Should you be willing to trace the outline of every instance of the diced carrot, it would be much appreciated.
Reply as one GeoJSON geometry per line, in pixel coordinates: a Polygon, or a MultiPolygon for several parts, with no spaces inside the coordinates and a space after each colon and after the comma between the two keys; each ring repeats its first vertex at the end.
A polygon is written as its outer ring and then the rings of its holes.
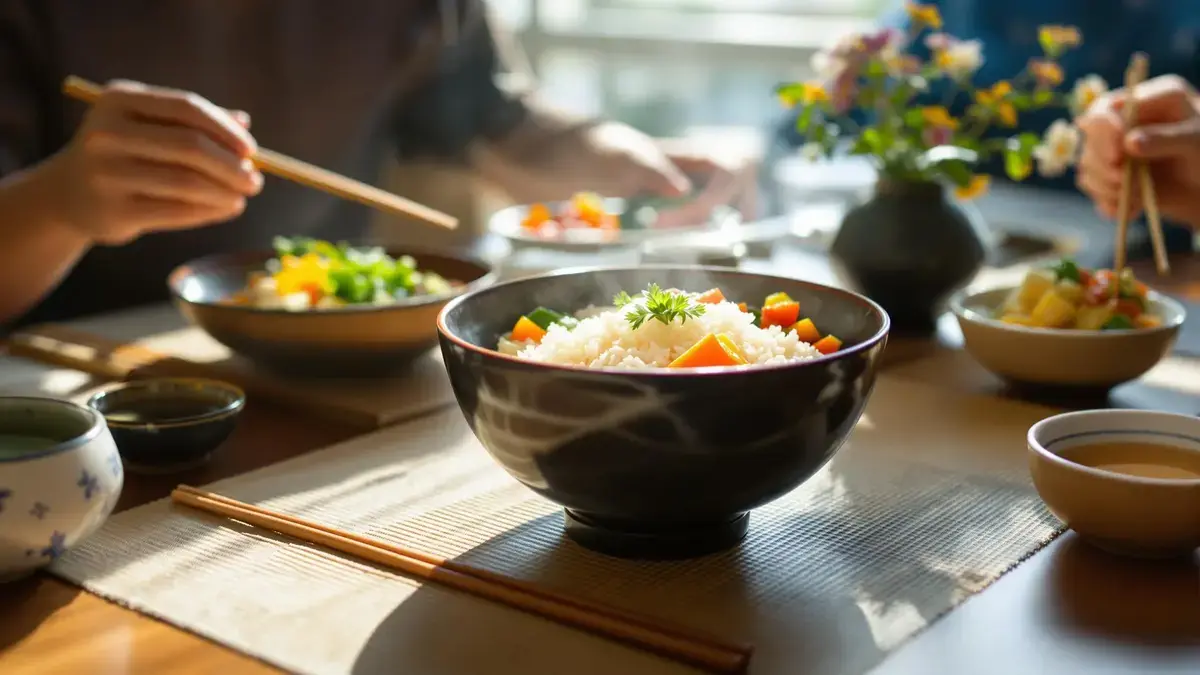
{"type": "Polygon", "coordinates": [[[301,284],[300,290],[308,294],[310,300],[310,304],[315,307],[324,296],[324,292],[320,284],[313,282],[301,284]]]}
{"type": "Polygon", "coordinates": [[[796,332],[799,339],[810,344],[814,343],[821,338],[819,332],[811,319],[805,318],[795,323],[790,329],[796,332]]]}
{"type": "Polygon", "coordinates": [[[773,325],[783,327],[790,327],[798,321],[799,317],[800,308],[798,303],[794,301],[785,301],[763,307],[761,314],[761,328],[767,328],[773,325]]]}
{"type": "Polygon", "coordinates": [[[531,206],[522,222],[522,226],[529,229],[537,229],[545,222],[552,219],[552,214],[550,210],[546,205],[538,203],[531,206]]]}
{"type": "Polygon", "coordinates": [[[794,301],[786,293],[778,292],[768,296],[764,302],[764,308],[777,304],[780,304],[794,301]]]}
{"type": "Polygon", "coordinates": [[[1154,328],[1162,325],[1161,319],[1153,315],[1144,313],[1134,318],[1134,325],[1139,328],[1154,328]]]}
{"type": "Polygon", "coordinates": [[[744,313],[748,312],[748,307],[746,303],[742,302],[737,304],[740,311],[744,313]]]}
{"type": "Polygon", "coordinates": [[[510,339],[515,342],[524,342],[531,341],[538,344],[547,332],[527,317],[523,316],[516,322],[511,334],[510,339]]]}
{"type": "Polygon", "coordinates": [[[716,335],[709,333],[669,364],[670,368],[691,368],[743,365],[747,362],[734,351],[731,351],[716,335]]]}
{"type": "Polygon", "coordinates": [[[739,365],[747,363],[747,360],[744,354],[741,350],[727,334],[722,333],[716,336],[719,343],[725,348],[727,352],[737,357],[740,361],[739,365]]]}
{"type": "Polygon", "coordinates": [[[616,230],[620,229],[619,219],[617,215],[610,213],[603,213],[597,216],[596,228],[604,230],[616,230]]]}
{"type": "Polygon", "coordinates": [[[822,354],[831,354],[838,351],[842,345],[842,341],[832,335],[827,335],[811,345],[822,354]]]}
{"type": "Polygon", "coordinates": [[[716,304],[726,300],[722,292],[719,288],[713,288],[701,294],[696,298],[697,302],[711,304],[716,304]]]}
{"type": "Polygon", "coordinates": [[[1125,315],[1134,320],[1143,313],[1142,307],[1137,301],[1129,299],[1119,299],[1116,304],[1115,313],[1125,315]]]}

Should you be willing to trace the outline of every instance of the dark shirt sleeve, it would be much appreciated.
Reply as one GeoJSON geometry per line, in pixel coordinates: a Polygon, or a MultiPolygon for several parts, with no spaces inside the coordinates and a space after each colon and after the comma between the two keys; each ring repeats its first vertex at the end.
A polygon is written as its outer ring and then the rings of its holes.
{"type": "Polygon", "coordinates": [[[400,102],[398,118],[399,153],[402,159],[436,159],[459,163],[465,161],[468,146],[477,139],[501,137],[521,123],[529,112],[524,100],[530,88],[518,66],[517,51],[489,14],[484,0],[439,0],[438,10],[431,13],[429,33],[441,41],[429,77],[400,102]]]}
{"type": "Polygon", "coordinates": [[[49,56],[48,32],[37,0],[0,0],[0,176],[7,175],[38,162],[57,149],[58,141],[50,138],[56,128],[61,130],[61,102],[47,100],[49,96],[59,96],[46,84],[55,78],[49,56]]]}

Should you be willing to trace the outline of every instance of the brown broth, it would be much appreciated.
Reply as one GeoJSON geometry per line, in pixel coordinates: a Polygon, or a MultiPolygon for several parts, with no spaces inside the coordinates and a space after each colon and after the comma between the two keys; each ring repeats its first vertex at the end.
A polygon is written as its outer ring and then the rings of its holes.
{"type": "Polygon", "coordinates": [[[1112,442],[1076,446],[1063,451],[1060,456],[1069,461],[1085,466],[1123,475],[1145,478],[1183,480],[1200,480],[1200,453],[1168,445],[1140,442],[1112,442]]]}

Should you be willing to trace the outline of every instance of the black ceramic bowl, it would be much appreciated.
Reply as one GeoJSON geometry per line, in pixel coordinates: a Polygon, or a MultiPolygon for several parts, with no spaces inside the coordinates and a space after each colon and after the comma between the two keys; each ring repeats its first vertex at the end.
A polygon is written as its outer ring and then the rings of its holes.
{"type": "Polygon", "coordinates": [[[233,351],[266,368],[292,376],[383,376],[402,370],[437,345],[436,316],[449,298],[492,283],[496,277],[486,263],[472,258],[444,253],[395,249],[388,252],[394,256],[413,255],[420,269],[431,270],[450,280],[464,284],[447,294],[411,297],[387,306],[357,306],[301,312],[227,304],[229,298],[245,288],[249,273],[262,271],[275,252],[263,251],[215,255],[188,263],[174,270],[167,281],[177,305],[187,319],[233,351]]]}
{"type": "Polygon", "coordinates": [[[515,479],[566,508],[567,533],[585,546],[614,555],[647,558],[691,557],[735,545],[746,534],[749,511],[794,489],[832,458],[859,418],[873,386],[877,364],[886,343],[890,320],[879,306],[859,295],[809,282],[716,268],[653,266],[648,267],[569,270],[508,282],[467,294],[448,303],[439,316],[438,326],[445,363],[460,407],[482,445],[515,479]],[[699,291],[718,286],[729,299],[754,301],[780,291],[790,294],[821,329],[845,340],[838,353],[802,363],[744,369],[648,370],[591,369],[538,364],[494,352],[498,337],[510,330],[517,317],[538,305],[572,312],[591,305],[606,306],[617,291],[635,292],[651,284],[699,291]]]}
{"type": "Polygon", "coordinates": [[[218,381],[190,378],[163,378],[124,382],[102,390],[89,399],[88,406],[103,414],[126,468],[145,473],[165,473],[193,468],[206,462],[233,431],[245,403],[245,395],[238,387],[218,381]]]}

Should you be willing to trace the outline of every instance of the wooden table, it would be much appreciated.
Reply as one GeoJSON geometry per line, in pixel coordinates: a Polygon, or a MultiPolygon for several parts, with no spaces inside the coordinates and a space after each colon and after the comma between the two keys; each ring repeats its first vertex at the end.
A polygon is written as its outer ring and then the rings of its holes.
{"type": "MultiPolygon", "coordinates": [[[[1085,673],[1200,673],[1200,572],[1195,564],[1137,563],[1116,559],[1088,548],[1068,533],[894,653],[874,671],[878,675],[1085,673]]],[[[0,589],[0,673],[154,673],[275,672],[271,668],[224,647],[103,600],[46,575],[0,589]]],[[[211,465],[191,475],[154,479],[130,475],[119,507],[123,509],[162,497],[178,482],[202,484],[348,439],[353,432],[261,404],[248,408],[245,421],[211,465]]],[[[889,347],[889,373],[959,390],[1007,395],[998,382],[955,348],[954,328],[948,327],[939,343],[894,341],[889,347]]],[[[1113,402],[1200,412],[1200,378],[1167,379],[1158,386],[1129,385],[1114,392],[1113,402]]],[[[16,367],[31,368],[0,357],[0,375],[16,367]]],[[[1200,369],[1200,359],[1182,364],[1200,369]]]]}

